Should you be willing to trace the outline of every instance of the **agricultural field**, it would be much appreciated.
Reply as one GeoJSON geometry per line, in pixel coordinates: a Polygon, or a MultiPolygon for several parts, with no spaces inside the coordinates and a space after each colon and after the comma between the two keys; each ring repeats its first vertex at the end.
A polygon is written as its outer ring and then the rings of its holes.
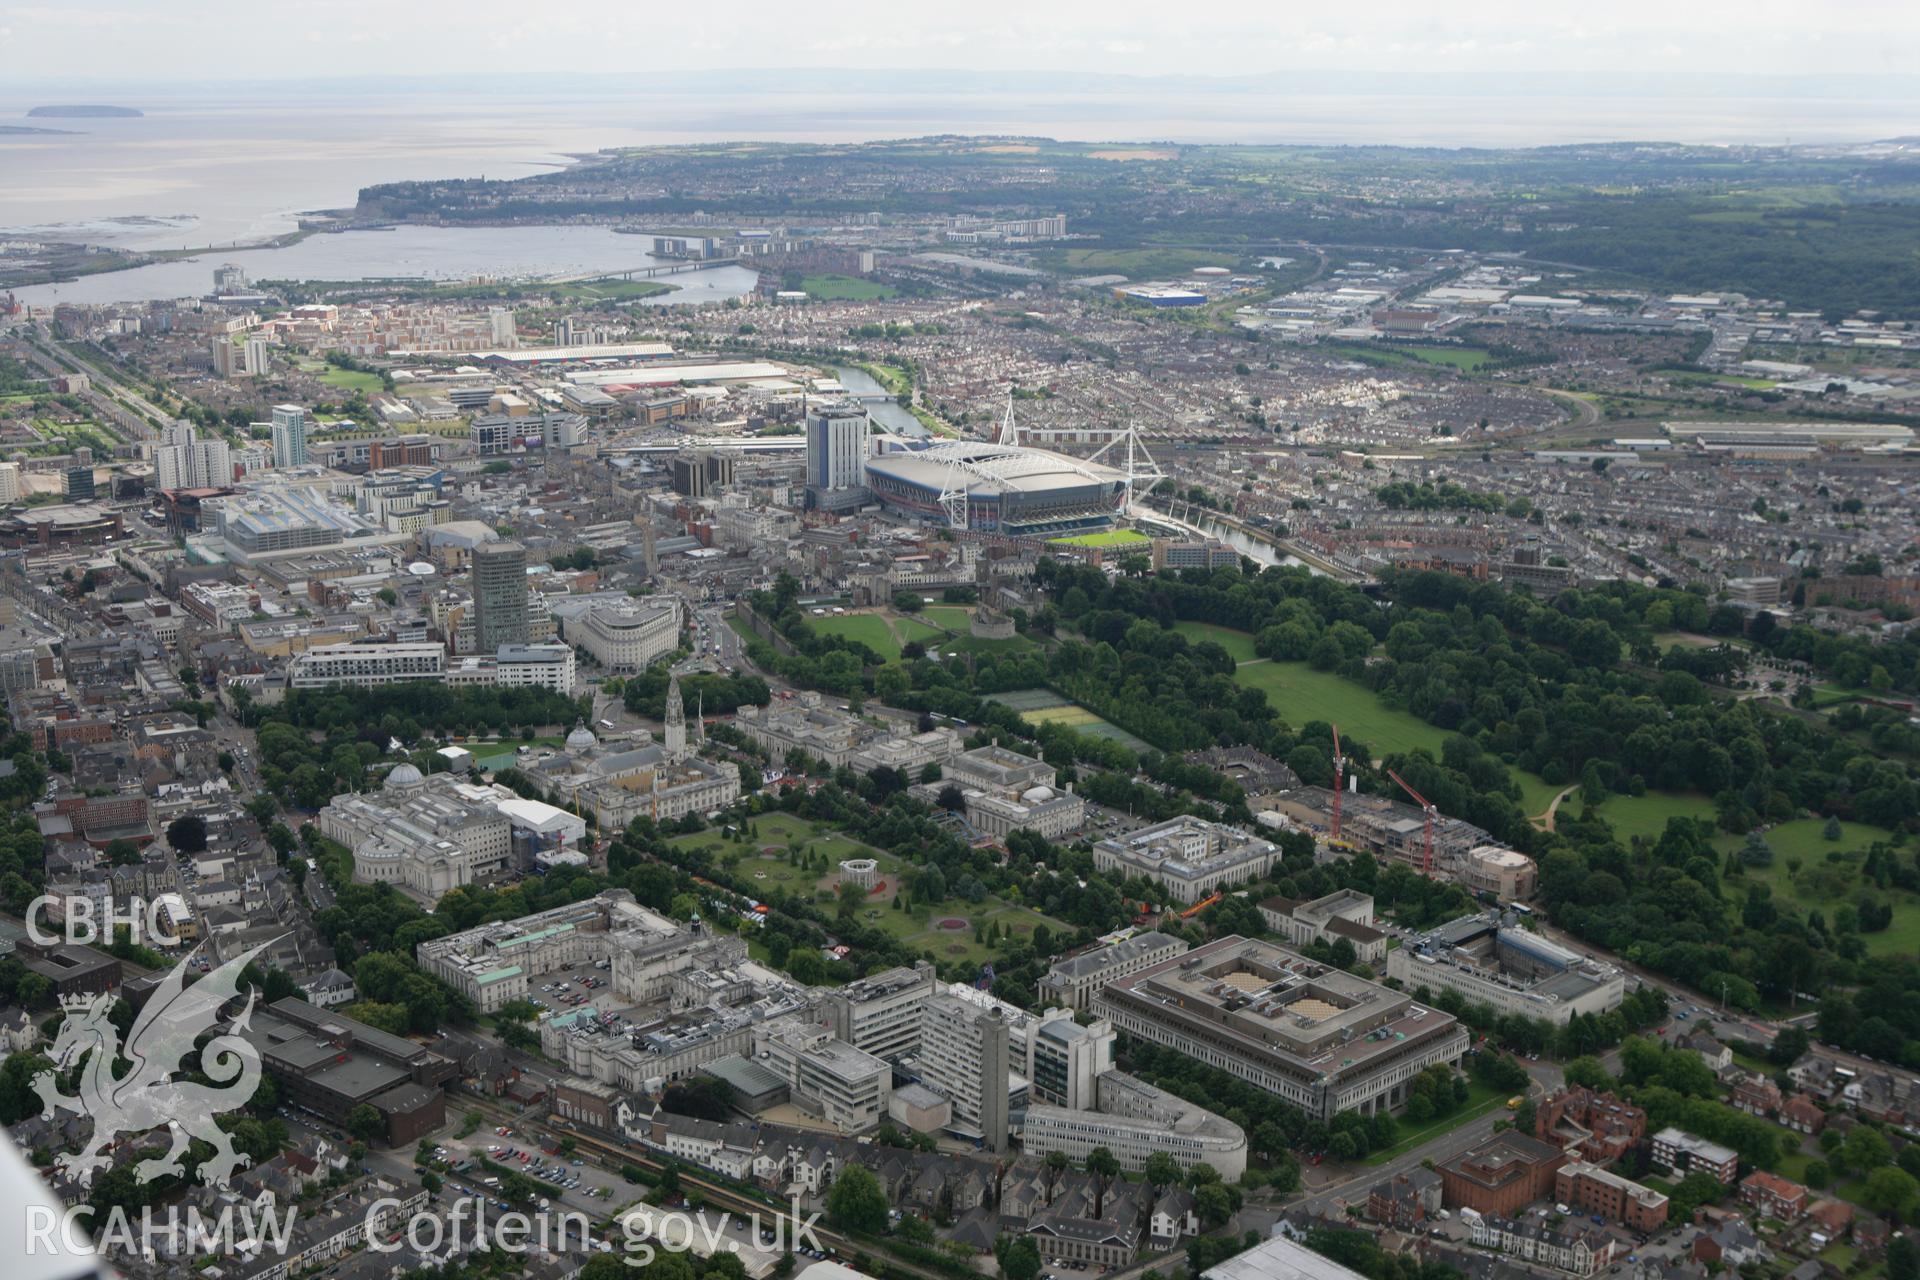
{"type": "Polygon", "coordinates": [[[1092,711],[1069,700],[1049,689],[1031,689],[996,694],[987,699],[1013,708],[1031,724],[1062,724],[1076,732],[1117,742],[1136,752],[1143,752],[1151,749],[1149,744],[1105,720],[1092,711]]]}
{"type": "Polygon", "coordinates": [[[863,301],[892,298],[898,291],[890,286],[874,281],[842,275],[827,274],[803,277],[800,288],[812,298],[823,300],[846,300],[863,301]]]}
{"type": "MultiPolygon", "coordinates": [[[[1891,832],[1865,824],[1843,821],[1839,840],[1826,840],[1824,819],[1810,817],[1781,824],[1762,833],[1775,855],[1771,865],[1761,868],[1743,866],[1739,875],[1725,879],[1730,895],[1738,895],[1743,882],[1768,884],[1776,903],[1801,910],[1819,910],[1831,921],[1835,908],[1856,903],[1862,896],[1891,901],[1895,912],[1889,929],[1861,934],[1870,954],[1920,952],[1920,895],[1863,884],[1859,871],[1871,843],[1892,839],[1891,832]]],[[[1747,838],[1728,834],[1715,839],[1722,851],[1738,851],[1747,838]]]]}

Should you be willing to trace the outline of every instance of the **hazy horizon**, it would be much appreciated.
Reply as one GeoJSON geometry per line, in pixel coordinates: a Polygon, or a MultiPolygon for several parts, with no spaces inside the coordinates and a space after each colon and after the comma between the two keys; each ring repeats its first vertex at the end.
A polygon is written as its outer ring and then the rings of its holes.
{"type": "Polygon", "coordinates": [[[1605,9],[1533,0],[1490,0],[1451,10],[1412,0],[1379,0],[1368,6],[1287,7],[1222,0],[1200,15],[1141,0],[1053,0],[1044,6],[983,0],[962,10],[913,10],[881,0],[829,0],[801,11],[765,0],[739,0],[722,27],[603,0],[532,10],[518,0],[284,0],[247,22],[214,0],[67,0],[0,6],[0,78],[12,83],[158,81],[199,84],[238,77],[407,76],[435,63],[468,75],[643,73],[656,58],[685,71],[875,67],[924,72],[1018,67],[1101,73],[1239,76],[1333,70],[1362,75],[1444,74],[1759,75],[1913,75],[1920,66],[1920,9],[1899,0],[1861,0],[1815,10],[1792,0],[1713,0],[1685,7],[1654,0],[1621,0],[1605,9]]]}

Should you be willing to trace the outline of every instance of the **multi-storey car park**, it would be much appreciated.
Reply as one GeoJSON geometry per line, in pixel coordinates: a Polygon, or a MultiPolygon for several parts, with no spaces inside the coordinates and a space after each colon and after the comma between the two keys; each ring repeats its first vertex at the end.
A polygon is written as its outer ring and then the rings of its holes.
{"type": "Polygon", "coordinates": [[[1111,983],[1094,998],[1093,1010],[1124,1033],[1171,1048],[1277,1094],[1323,1123],[1344,1110],[1374,1112],[1403,1105],[1411,1080],[1431,1065],[1456,1063],[1466,1051],[1470,1039],[1454,1017],[1410,997],[1263,941],[1235,937],[1219,939],[1111,983]]]}

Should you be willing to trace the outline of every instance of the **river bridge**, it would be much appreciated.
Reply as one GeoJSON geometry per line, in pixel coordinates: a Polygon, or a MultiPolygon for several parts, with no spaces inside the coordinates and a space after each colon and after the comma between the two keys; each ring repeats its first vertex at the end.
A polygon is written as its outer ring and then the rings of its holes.
{"type": "Polygon", "coordinates": [[[548,278],[544,283],[556,285],[586,283],[604,280],[643,280],[732,266],[741,265],[744,260],[737,255],[721,258],[693,260],[593,272],[576,273],[548,278]]]}
{"type": "Polygon", "coordinates": [[[1280,536],[1227,514],[1163,495],[1152,495],[1148,502],[1148,510],[1139,514],[1139,518],[1163,521],[1202,537],[1222,538],[1232,544],[1234,535],[1248,544],[1258,544],[1302,564],[1322,575],[1353,584],[1363,584],[1371,580],[1367,575],[1329,558],[1314,548],[1293,539],[1280,536]]]}

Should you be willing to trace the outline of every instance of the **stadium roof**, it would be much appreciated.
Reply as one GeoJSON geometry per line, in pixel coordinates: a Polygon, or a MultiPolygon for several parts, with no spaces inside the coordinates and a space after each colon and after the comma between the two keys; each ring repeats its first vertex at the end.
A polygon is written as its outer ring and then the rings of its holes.
{"type": "Polygon", "coordinates": [[[1110,467],[1043,450],[981,442],[947,441],[924,450],[888,453],[868,459],[867,470],[938,492],[959,475],[968,476],[967,490],[997,494],[1012,491],[1035,493],[1055,489],[1069,489],[1092,484],[1117,486],[1125,482],[1125,473],[1110,467]]]}

